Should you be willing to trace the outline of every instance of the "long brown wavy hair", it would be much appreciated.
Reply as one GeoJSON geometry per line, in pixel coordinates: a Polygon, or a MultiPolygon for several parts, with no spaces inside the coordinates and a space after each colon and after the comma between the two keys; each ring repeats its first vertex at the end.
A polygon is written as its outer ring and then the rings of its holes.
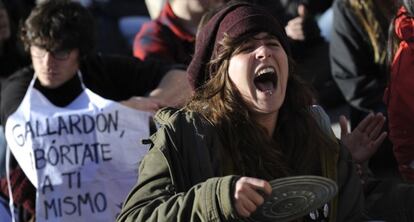
{"type": "Polygon", "coordinates": [[[285,101],[279,111],[277,124],[273,136],[269,137],[265,129],[253,120],[251,111],[230,79],[228,73],[229,61],[232,56],[237,53],[242,45],[257,33],[251,33],[236,39],[225,36],[221,43],[222,49],[208,65],[209,72],[212,77],[202,86],[198,88],[192,100],[187,104],[186,109],[200,113],[215,126],[224,146],[225,150],[233,164],[234,173],[247,176],[252,176],[269,180],[289,175],[312,174],[320,174],[320,164],[319,151],[336,145],[336,142],[322,132],[310,111],[310,107],[313,103],[314,98],[309,86],[293,73],[293,62],[289,58],[289,74],[285,101]]]}

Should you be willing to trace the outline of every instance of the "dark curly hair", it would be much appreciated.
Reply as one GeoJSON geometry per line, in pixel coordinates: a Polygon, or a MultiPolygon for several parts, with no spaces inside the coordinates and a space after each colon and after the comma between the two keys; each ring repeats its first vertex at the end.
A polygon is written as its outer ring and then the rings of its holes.
{"type": "Polygon", "coordinates": [[[95,29],[94,20],[90,12],[80,4],[69,0],[49,0],[35,7],[23,25],[20,34],[26,50],[29,50],[30,46],[34,45],[50,51],[74,49],[79,49],[80,55],[82,57],[92,52],[95,44],[95,29]]]}

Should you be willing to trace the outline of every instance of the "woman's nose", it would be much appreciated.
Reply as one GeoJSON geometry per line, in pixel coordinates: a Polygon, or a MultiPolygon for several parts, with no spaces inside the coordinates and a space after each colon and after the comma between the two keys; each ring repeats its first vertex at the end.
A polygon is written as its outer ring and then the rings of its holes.
{"type": "Polygon", "coordinates": [[[262,60],[268,58],[272,56],[272,52],[271,51],[266,45],[263,45],[258,48],[257,47],[256,54],[256,58],[262,60]]]}

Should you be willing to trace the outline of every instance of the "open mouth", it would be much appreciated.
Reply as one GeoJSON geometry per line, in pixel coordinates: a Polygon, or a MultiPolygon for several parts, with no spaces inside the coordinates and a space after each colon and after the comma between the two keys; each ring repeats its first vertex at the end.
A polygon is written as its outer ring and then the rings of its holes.
{"type": "Polygon", "coordinates": [[[278,81],[276,72],[273,67],[269,67],[259,71],[257,75],[254,79],[254,83],[257,89],[262,92],[272,92],[276,87],[277,81],[278,81]]]}

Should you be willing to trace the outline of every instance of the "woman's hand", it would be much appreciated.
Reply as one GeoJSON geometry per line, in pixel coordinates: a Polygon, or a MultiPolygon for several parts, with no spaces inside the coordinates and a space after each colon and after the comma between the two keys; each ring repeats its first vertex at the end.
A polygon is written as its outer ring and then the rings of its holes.
{"type": "Polygon", "coordinates": [[[345,116],[340,116],[341,138],[342,142],[351,154],[353,159],[356,163],[361,164],[368,160],[377,150],[387,135],[387,133],[381,131],[385,122],[385,118],[382,113],[375,114],[371,113],[363,119],[353,131],[349,133],[348,125],[348,121],[345,116]]]}
{"type": "Polygon", "coordinates": [[[236,182],[235,189],[234,197],[235,203],[235,207],[239,216],[247,218],[264,202],[264,198],[261,193],[265,193],[267,195],[271,195],[272,189],[270,185],[267,181],[259,179],[248,177],[242,177],[236,182]]]}

